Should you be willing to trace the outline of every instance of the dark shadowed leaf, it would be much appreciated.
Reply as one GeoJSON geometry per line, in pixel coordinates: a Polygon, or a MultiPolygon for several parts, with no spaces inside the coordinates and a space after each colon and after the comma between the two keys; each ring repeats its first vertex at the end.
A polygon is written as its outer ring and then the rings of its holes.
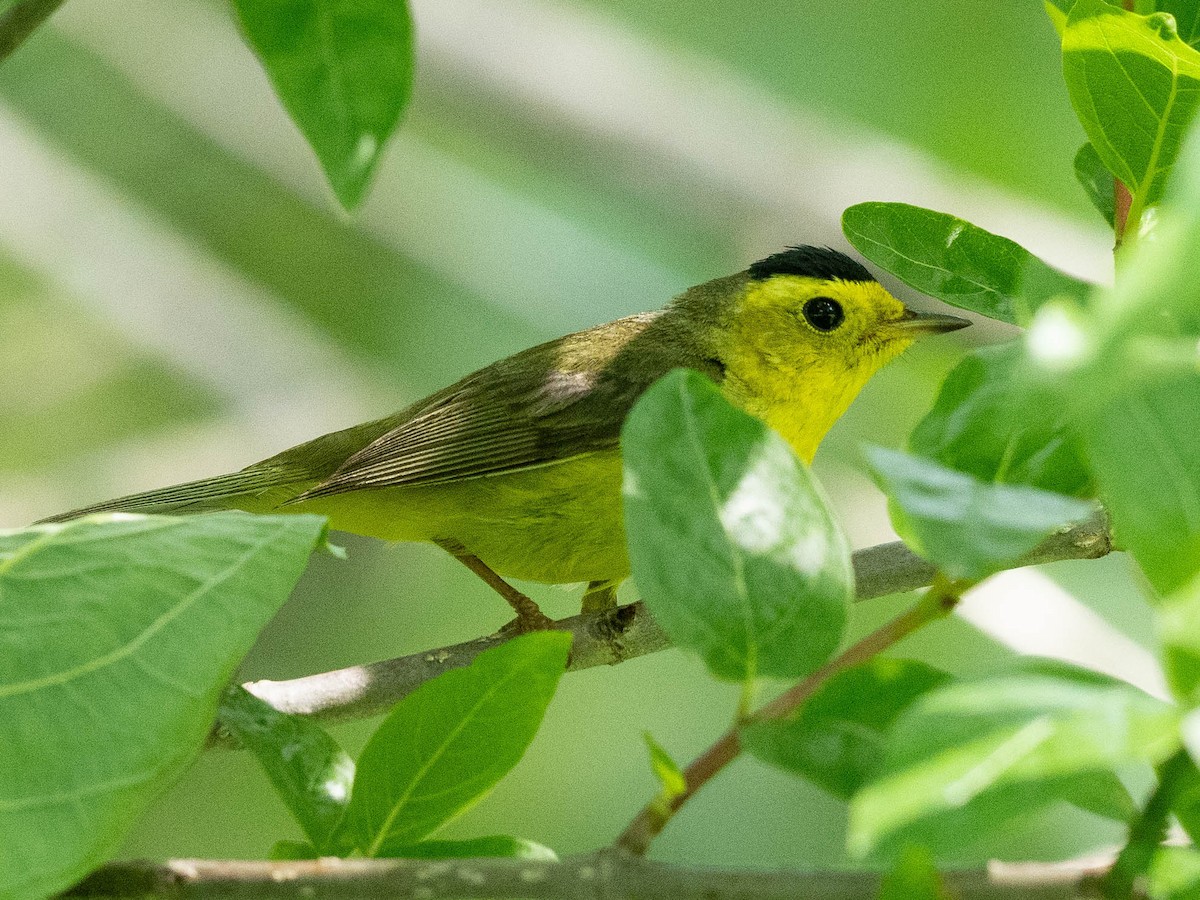
{"type": "Polygon", "coordinates": [[[1025,664],[1010,673],[946,685],[928,693],[902,714],[889,734],[885,762],[878,774],[851,801],[849,845],[856,854],[893,852],[909,842],[923,843],[938,853],[956,853],[1041,813],[1056,801],[1066,801],[1101,814],[1124,819],[1134,810],[1112,767],[1134,762],[1157,765],[1178,749],[1178,710],[1116,679],[1061,664],[1043,661],[1025,664]]]}
{"type": "Polygon", "coordinates": [[[978,580],[1020,559],[1057,528],[1085,519],[1095,511],[1091,503],[1025,486],[988,483],[925,458],[879,447],[866,447],[866,455],[878,483],[889,498],[894,527],[911,547],[954,579],[978,580]]]}
{"type": "Polygon", "coordinates": [[[850,243],[870,260],[918,290],[954,306],[1009,323],[1026,325],[1041,304],[1058,295],[1086,299],[1090,286],[1052,268],[1014,242],[948,214],[900,203],[868,202],[847,208],[842,217],[843,231],[850,243]]]}
{"type": "Polygon", "coordinates": [[[413,30],[406,0],[233,0],[245,35],[263,65],[285,108],[314,150],[339,201],[350,210],[360,202],[384,146],[396,126],[410,96],[413,76],[413,30]]]}
{"type": "Polygon", "coordinates": [[[0,895],[9,900],[47,896],[65,888],[112,853],[153,798],[168,786],[204,744],[223,689],[260,630],[286,599],[323,534],[323,519],[310,516],[255,517],[238,512],[184,518],[105,516],[0,533],[0,841],[0,895]]]}
{"type": "Polygon", "coordinates": [[[1155,5],[1159,11],[1172,14],[1175,18],[1177,32],[1181,40],[1195,48],[1200,41],[1200,0],[1156,0],[1155,5]]]}
{"type": "Polygon", "coordinates": [[[1074,169],[1075,175],[1088,198],[1110,227],[1113,227],[1115,216],[1115,187],[1113,175],[1105,166],[1092,144],[1088,142],[1081,147],[1074,158],[1074,169]]]}
{"type": "Polygon", "coordinates": [[[1059,402],[1043,397],[1035,384],[1025,377],[1021,345],[1016,342],[973,350],[947,377],[932,408],[915,428],[908,443],[911,451],[987,482],[1021,484],[1074,497],[1093,493],[1092,479],[1082,454],[1080,441],[1070,427],[1059,402]]]}
{"type": "Polygon", "coordinates": [[[481,798],[518,762],[533,739],[563,671],[572,639],[568,633],[550,631],[524,635],[480,654],[469,667],[448,671],[424,684],[400,702],[375,732],[360,756],[350,804],[344,822],[347,837],[365,856],[389,856],[398,848],[416,844],[481,798]]]}
{"type": "Polygon", "coordinates": [[[783,439],[761,421],[732,406],[709,380],[694,372],[678,370],[665,376],[640,399],[623,431],[624,505],[633,575],[653,615],[677,645],[701,654],[713,674],[736,681],[757,676],[795,677],[811,671],[827,659],[840,642],[852,589],[848,548],[812,475],[783,439]]]}
{"type": "Polygon", "coordinates": [[[331,840],[348,804],[355,771],[354,762],[324,729],[310,719],[283,713],[239,686],[233,686],[223,696],[219,712],[219,720],[260,762],[273,785],[316,849],[321,852],[332,851],[331,840]]]}
{"type": "Polygon", "coordinates": [[[949,675],[918,661],[880,657],[833,677],[791,718],[754,723],[742,729],[742,740],[747,749],[759,758],[808,779],[841,799],[849,799],[883,762],[887,732],[896,718],[922,694],[949,681],[949,675]]]}

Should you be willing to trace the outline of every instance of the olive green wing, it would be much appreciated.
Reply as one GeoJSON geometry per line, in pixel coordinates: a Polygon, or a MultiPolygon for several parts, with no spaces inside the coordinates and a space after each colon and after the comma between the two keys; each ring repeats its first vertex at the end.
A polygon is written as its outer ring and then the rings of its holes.
{"type": "Polygon", "coordinates": [[[648,315],[624,319],[536,347],[482,369],[412,409],[407,419],[348,458],[328,479],[295,498],[294,502],[361,489],[445,483],[533,468],[588,453],[617,449],[623,421],[640,395],[660,376],[680,365],[704,368],[714,377],[719,377],[719,364],[705,362],[702,356],[653,326],[656,317],[648,315]]]}

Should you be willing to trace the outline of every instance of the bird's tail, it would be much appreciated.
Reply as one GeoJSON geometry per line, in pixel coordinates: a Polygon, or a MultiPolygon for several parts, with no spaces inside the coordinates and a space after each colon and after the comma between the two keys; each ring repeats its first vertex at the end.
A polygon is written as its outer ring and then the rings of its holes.
{"type": "Polygon", "coordinates": [[[63,522],[92,513],[120,511],[147,513],[190,513],[236,508],[259,509],[263,495],[292,481],[279,470],[251,469],[148,491],[117,498],[42,519],[36,524],[63,522]]]}

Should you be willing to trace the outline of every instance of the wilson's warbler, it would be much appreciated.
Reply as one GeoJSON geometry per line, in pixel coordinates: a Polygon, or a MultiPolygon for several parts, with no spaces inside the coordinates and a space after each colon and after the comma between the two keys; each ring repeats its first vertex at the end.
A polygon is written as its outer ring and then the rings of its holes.
{"type": "Polygon", "coordinates": [[[615,604],[614,587],[629,574],[621,511],[620,429],[635,400],[658,378],[677,366],[698,370],[717,382],[729,400],[772,425],[805,461],[811,461],[822,438],[874,373],[922,334],[948,332],[970,324],[962,318],[913,312],[890,295],[860,263],[832,249],[800,246],[766,257],[742,272],[692,287],[661,311],[633,315],[554,340],[500,360],[392,416],[319,437],[237,472],[115,499],[46,520],[63,520],[91,512],[118,510],[174,513],[234,508],[257,512],[282,510],[326,514],[333,528],[391,540],[436,542],[447,549],[497,589],[518,612],[518,628],[544,627],[548,622],[531,600],[503,581],[503,576],[553,583],[589,582],[583,608],[600,609],[615,604]]]}

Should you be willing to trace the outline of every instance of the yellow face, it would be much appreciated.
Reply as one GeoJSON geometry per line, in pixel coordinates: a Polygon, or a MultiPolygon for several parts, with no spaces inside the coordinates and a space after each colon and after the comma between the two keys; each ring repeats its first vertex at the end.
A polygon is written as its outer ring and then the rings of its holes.
{"type": "Polygon", "coordinates": [[[726,366],[724,390],[732,400],[769,423],[785,437],[801,457],[810,462],[825,433],[845,411],[866,383],[883,365],[903,352],[920,334],[951,330],[966,324],[965,320],[913,313],[875,281],[853,281],[780,274],[759,280],[749,279],[736,306],[722,356],[726,366]]]}

